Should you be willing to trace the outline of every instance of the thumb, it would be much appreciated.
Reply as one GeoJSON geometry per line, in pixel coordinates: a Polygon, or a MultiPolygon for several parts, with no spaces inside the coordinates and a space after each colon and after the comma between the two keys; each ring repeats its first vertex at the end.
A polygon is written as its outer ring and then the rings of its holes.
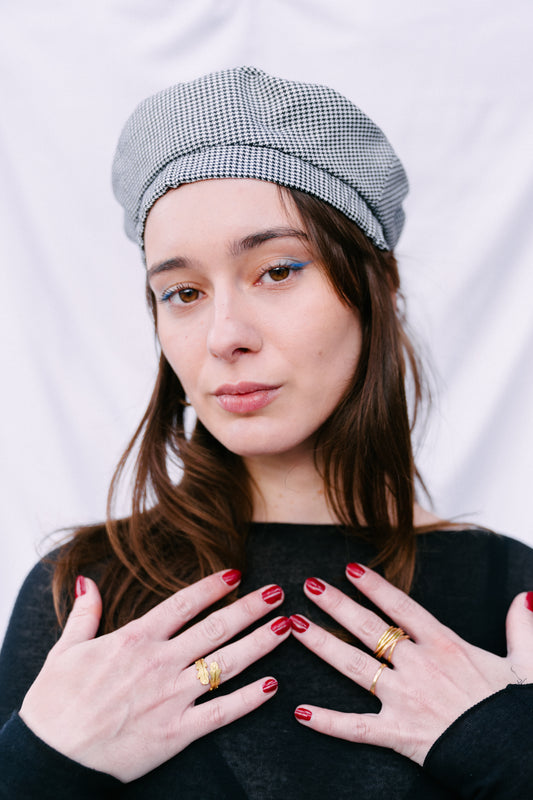
{"type": "Polygon", "coordinates": [[[511,604],[507,615],[506,626],[508,653],[518,656],[529,657],[533,656],[533,592],[525,592],[516,596],[511,604]]]}
{"type": "Polygon", "coordinates": [[[102,604],[100,593],[94,581],[79,575],[76,581],[76,598],[71,611],[67,619],[63,632],[54,649],[58,651],[62,651],[73,645],[95,638],[101,618],[102,604]]]}

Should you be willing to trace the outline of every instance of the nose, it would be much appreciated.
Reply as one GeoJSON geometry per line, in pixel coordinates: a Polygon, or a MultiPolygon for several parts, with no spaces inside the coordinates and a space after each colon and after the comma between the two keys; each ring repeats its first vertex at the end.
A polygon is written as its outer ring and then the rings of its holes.
{"type": "Polygon", "coordinates": [[[257,318],[249,304],[240,292],[232,294],[227,293],[222,297],[213,300],[211,311],[211,317],[207,339],[207,349],[214,357],[222,359],[231,363],[237,360],[242,354],[257,352],[261,349],[262,341],[257,318]]]}

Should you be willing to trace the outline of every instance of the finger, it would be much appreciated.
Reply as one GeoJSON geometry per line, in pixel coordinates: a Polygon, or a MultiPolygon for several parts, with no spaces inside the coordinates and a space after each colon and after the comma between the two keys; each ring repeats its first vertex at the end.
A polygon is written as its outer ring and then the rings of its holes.
{"type": "MultiPolygon", "coordinates": [[[[309,578],[304,585],[305,594],[354,635],[371,650],[375,651],[378,643],[383,635],[391,628],[380,616],[361,605],[336,588],[316,578],[309,578]]],[[[403,642],[395,641],[394,649],[401,643],[403,648],[403,642]]],[[[400,649],[395,654],[398,656],[400,649]]],[[[391,651],[387,648],[389,655],[391,651]]]]}
{"type": "MultiPolygon", "coordinates": [[[[271,621],[239,640],[204,657],[208,668],[214,661],[220,670],[220,682],[224,683],[273,650],[291,634],[291,625],[288,618],[282,616],[271,621]]],[[[210,689],[209,684],[201,683],[200,676],[195,663],[184,672],[184,679],[189,685],[192,694],[196,699],[210,689]]]]}
{"type": "MultiPolygon", "coordinates": [[[[416,642],[423,636],[427,641],[428,635],[440,636],[446,628],[434,617],[408,595],[395,587],[377,573],[370,569],[359,564],[348,564],[346,574],[351,583],[363,593],[391,619],[411,636],[416,642]]],[[[312,593],[305,592],[313,601],[322,607],[327,598],[327,594],[331,588],[326,585],[327,591],[312,593]]]]}
{"type": "MultiPolygon", "coordinates": [[[[380,666],[380,662],[359,649],[340,640],[335,636],[301,615],[292,615],[290,619],[294,636],[309,649],[340,672],[369,691],[380,666]]],[[[376,687],[376,694],[379,694],[376,687]]]]}
{"type": "Polygon", "coordinates": [[[54,648],[55,652],[60,652],[75,644],[94,638],[97,632],[101,617],[102,609],[102,603],[99,591],[95,583],[90,579],[79,575],[76,582],[76,598],[72,609],[67,619],[62,635],[54,648]]]}
{"type": "Polygon", "coordinates": [[[229,605],[212,613],[204,619],[192,626],[175,639],[176,659],[180,665],[187,666],[193,661],[216,649],[222,644],[232,638],[278,606],[284,599],[283,590],[279,586],[271,584],[248,594],[229,605]]]}
{"type": "Polygon", "coordinates": [[[353,742],[375,745],[397,749],[399,738],[398,730],[388,722],[384,724],[379,714],[356,714],[340,712],[307,704],[296,708],[294,715],[298,722],[317,731],[327,735],[353,742]]]}
{"type": "Polygon", "coordinates": [[[241,575],[238,570],[223,570],[208,576],[175,593],[142,616],[136,623],[157,639],[168,639],[201,612],[233,590],[240,583],[241,575]]]}
{"type": "Polygon", "coordinates": [[[530,658],[533,653],[533,592],[525,592],[516,596],[511,604],[507,615],[506,626],[508,651],[509,655],[523,656],[522,660],[530,658]]]}
{"type": "Polygon", "coordinates": [[[265,677],[227,695],[216,697],[212,700],[196,706],[189,712],[194,720],[192,741],[234,721],[256,709],[276,694],[278,686],[277,680],[272,677],[265,677]]]}
{"type": "Polygon", "coordinates": [[[372,602],[386,613],[393,620],[403,628],[414,638],[428,630],[439,630],[443,627],[434,616],[427,611],[407,594],[394,586],[376,572],[359,564],[348,564],[346,570],[346,574],[351,583],[368,597],[372,602]]]}

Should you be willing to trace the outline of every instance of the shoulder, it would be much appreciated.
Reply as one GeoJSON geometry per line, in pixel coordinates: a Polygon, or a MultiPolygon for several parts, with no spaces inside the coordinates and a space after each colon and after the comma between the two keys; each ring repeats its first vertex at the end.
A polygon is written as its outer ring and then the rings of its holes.
{"type": "Polygon", "coordinates": [[[511,538],[485,529],[471,528],[428,531],[417,536],[417,562],[412,594],[414,598],[446,625],[452,628],[467,641],[497,653],[505,652],[505,619],[511,602],[518,593],[533,589],[533,549],[511,538]]]}
{"type": "Polygon", "coordinates": [[[533,548],[515,539],[484,528],[470,527],[461,528],[457,526],[422,533],[417,536],[417,550],[419,557],[429,565],[433,561],[438,560],[441,565],[452,564],[454,570],[472,579],[481,573],[492,576],[493,570],[497,571],[500,585],[504,579],[510,585],[528,581],[533,582],[533,548]]]}

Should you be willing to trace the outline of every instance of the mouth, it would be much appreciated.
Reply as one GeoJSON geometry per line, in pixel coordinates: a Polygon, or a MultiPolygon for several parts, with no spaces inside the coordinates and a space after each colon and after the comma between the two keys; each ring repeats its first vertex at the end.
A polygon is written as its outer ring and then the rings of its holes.
{"type": "Polygon", "coordinates": [[[278,385],[270,385],[252,382],[240,382],[236,384],[225,384],[217,388],[213,393],[219,405],[228,412],[242,414],[251,412],[262,408],[270,404],[278,394],[281,387],[278,385]]]}

